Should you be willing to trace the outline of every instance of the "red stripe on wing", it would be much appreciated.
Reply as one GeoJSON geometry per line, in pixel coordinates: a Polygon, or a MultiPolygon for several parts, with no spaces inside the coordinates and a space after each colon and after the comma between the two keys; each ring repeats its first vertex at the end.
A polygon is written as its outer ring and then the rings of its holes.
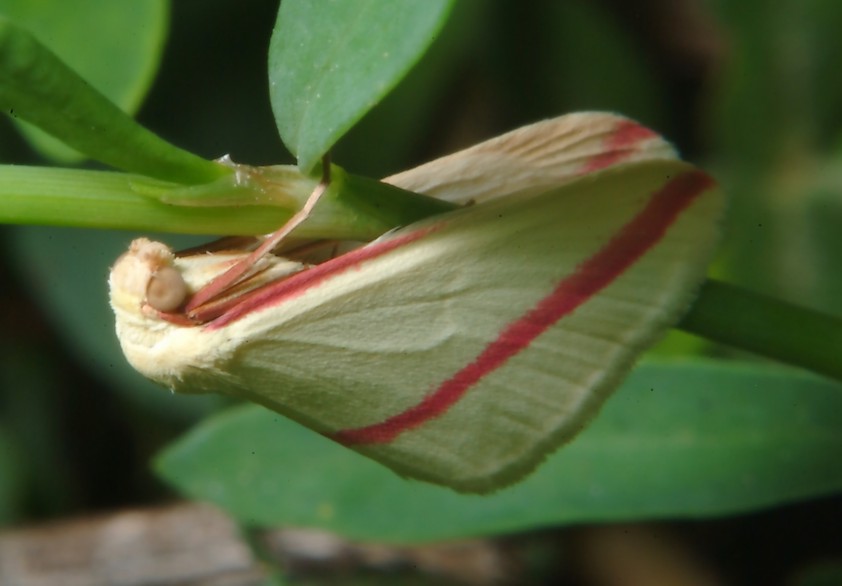
{"type": "Polygon", "coordinates": [[[655,132],[630,120],[622,120],[609,137],[604,142],[602,153],[588,160],[578,173],[582,175],[598,171],[623,161],[638,151],[638,146],[640,142],[659,137],[655,132]]]}
{"type": "Polygon", "coordinates": [[[478,356],[416,405],[404,411],[372,425],[339,431],[330,437],[346,445],[388,443],[400,434],[444,414],[460,400],[470,388],[528,346],[538,336],[598,293],[621,275],[643,255],[659,242],[669,228],[694,199],[714,184],[712,178],[700,171],[690,171],[671,180],[651,197],[645,208],[619,230],[605,246],[578,266],[574,272],[561,280],[554,290],[518,319],[508,325],[478,356]]]}
{"type": "Polygon", "coordinates": [[[380,256],[423,237],[441,228],[443,223],[433,225],[359,248],[260,289],[244,298],[241,302],[206,326],[210,331],[221,328],[256,311],[282,303],[303,294],[310,289],[339,274],[357,268],[364,262],[380,256]]]}

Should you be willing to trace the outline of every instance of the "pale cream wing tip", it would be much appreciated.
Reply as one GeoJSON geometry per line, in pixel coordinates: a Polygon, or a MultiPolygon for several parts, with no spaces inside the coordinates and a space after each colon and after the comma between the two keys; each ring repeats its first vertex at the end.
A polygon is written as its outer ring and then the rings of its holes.
{"type": "Polygon", "coordinates": [[[580,112],[531,124],[405,172],[388,177],[384,181],[405,189],[459,203],[478,202],[514,193],[533,192],[561,185],[584,175],[621,164],[658,159],[674,160],[678,157],[673,147],[658,134],[632,120],[615,114],[598,112],[580,112]]]}

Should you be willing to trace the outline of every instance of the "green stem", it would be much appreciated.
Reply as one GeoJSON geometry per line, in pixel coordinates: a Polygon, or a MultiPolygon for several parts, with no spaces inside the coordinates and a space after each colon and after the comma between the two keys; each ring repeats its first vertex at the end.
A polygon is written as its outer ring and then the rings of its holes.
{"type": "MultiPolygon", "coordinates": [[[[243,235],[266,234],[279,228],[302,205],[318,183],[317,179],[302,175],[292,166],[253,168],[241,167],[239,172],[210,183],[189,187],[126,173],[41,167],[0,165],[0,224],[28,224],[218,235],[222,234],[243,235]]],[[[408,224],[425,217],[453,209],[453,204],[405,191],[375,180],[350,175],[334,166],[332,186],[309,219],[296,232],[296,237],[370,241],[397,226],[408,224]]]]}
{"type": "Polygon", "coordinates": [[[0,108],[11,115],[30,122],[84,154],[119,169],[179,183],[199,183],[211,181],[231,173],[231,169],[175,147],[141,126],[86,82],[29,33],[0,16],[0,108]]]}
{"type": "Polygon", "coordinates": [[[231,226],[237,226],[241,235],[271,232],[291,215],[287,208],[266,206],[220,207],[191,207],[166,204],[142,193],[158,193],[181,186],[172,183],[168,184],[142,176],[114,172],[16,166],[0,166],[0,223],[17,224],[55,225],[88,228],[175,232],[197,234],[229,234],[231,226]]]}
{"type": "Polygon", "coordinates": [[[394,228],[404,226],[428,217],[457,209],[459,205],[446,201],[408,191],[374,179],[343,173],[343,187],[337,198],[347,206],[348,214],[362,215],[377,221],[387,228],[382,233],[394,228]]]}
{"type": "Polygon", "coordinates": [[[691,333],[744,350],[842,380],[842,318],[798,306],[729,284],[709,279],[703,286],[697,301],[677,327],[691,333]]]}

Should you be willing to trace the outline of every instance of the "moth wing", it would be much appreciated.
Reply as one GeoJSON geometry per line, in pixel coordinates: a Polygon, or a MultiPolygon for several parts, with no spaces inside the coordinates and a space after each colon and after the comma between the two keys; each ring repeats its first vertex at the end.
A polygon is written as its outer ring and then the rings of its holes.
{"type": "Polygon", "coordinates": [[[621,164],[577,178],[554,190],[498,198],[398,230],[367,246],[293,276],[205,329],[226,362],[218,365],[229,391],[271,407],[407,475],[466,491],[485,492],[512,483],[534,468],[546,454],[579,431],[631,366],[638,354],[680,317],[701,281],[716,239],[722,199],[711,178],[683,162],[664,159],[621,164]]]}
{"type": "Polygon", "coordinates": [[[614,166],[649,160],[676,160],[677,156],[672,146],[656,133],[625,117],[603,112],[580,112],[566,115],[525,126],[458,152],[384,179],[389,184],[456,203],[477,203],[505,195],[543,191],[554,188],[585,175],[614,166]]]}

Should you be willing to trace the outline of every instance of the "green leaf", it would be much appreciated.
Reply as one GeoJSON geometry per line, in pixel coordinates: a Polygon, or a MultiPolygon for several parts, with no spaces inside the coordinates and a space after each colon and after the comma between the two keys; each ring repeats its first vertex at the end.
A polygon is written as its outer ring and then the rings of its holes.
{"type": "MultiPolygon", "coordinates": [[[[417,164],[430,157],[469,146],[473,137],[478,141],[507,128],[503,120],[498,128],[476,128],[466,113],[483,112],[470,97],[471,92],[460,89],[472,64],[477,64],[477,53],[484,39],[489,36],[488,15],[495,5],[484,0],[461,0],[455,3],[445,26],[424,56],[389,94],[348,131],[331,150],[332,158],[358,173],[374,177],[383,177],[417,164]],[[454,91],[461,96],[460,105],[454,104],[451,96],[454,91]],[[463,133],[463,124],[474,131],[463,133]],[[431,144],[446,148],[429,150],[431,144]],[[456,141],[452,138],[455,133],[460,137],[456,141]]],[[[482,94],[495,95],[499,87],[482,85],[482,94]]],[[[532,118],[521,118],[530,121],[546,117],[545,113],[532,118]]],[[[510,121],[513,127],[517,121],[510,121]]]]}
{"type": "MultiPolygon", "coordinates": [[[[0,0],[0,12],[28,30],[95,88],[126,112],[133,113],[137,111],[156,73],[166,36],[169,4],[168,0],[136,0],[132,2],[116,2],[104,0],[0,0]]],[[[22,130],[36,148],[49,156],[63,160],[77,160],[79,155],[51,137],[29,125],[21,124],[22,130]]]]}
{"type": "Polygon", "coordinates": [[[269,50],[270,97],[277,125],[284,143],[298,159],[299,168],[307,173],[342,135],[398,83],[436,37],[448,14],[453,0],[369,0],[312,2],[308,0],[283,0],[269,50]]]}
{"type": "Polygon", "coordinates": [[[230,168],[198,157],[174,146],[142,127],[95,89],[27,31],[0,15],[0,109],[34,124],[81,152],[115,167],[167,180],[186,183],[209,181],[232,173],[230,168]]]}
{"type": "Polygon", "coordinates": [[[317,526],[354,538],[408,542],[504,533],[574,522],[600,522],[657,517],[699,517],[746,511],[842,490],[842,469],[837,465],[842,449],[842,393],[839,385],[797,371],[716,363],[645,364],[637,369],[582,435],[557,453],[521,484],[489,496],[460,495],[439,487],[402,480],[385,468],[267,410],[252,406],[234,409],[203,423],[158,457],[158,473],[190,497],[213,501],[247,524],[317,526]]]}

